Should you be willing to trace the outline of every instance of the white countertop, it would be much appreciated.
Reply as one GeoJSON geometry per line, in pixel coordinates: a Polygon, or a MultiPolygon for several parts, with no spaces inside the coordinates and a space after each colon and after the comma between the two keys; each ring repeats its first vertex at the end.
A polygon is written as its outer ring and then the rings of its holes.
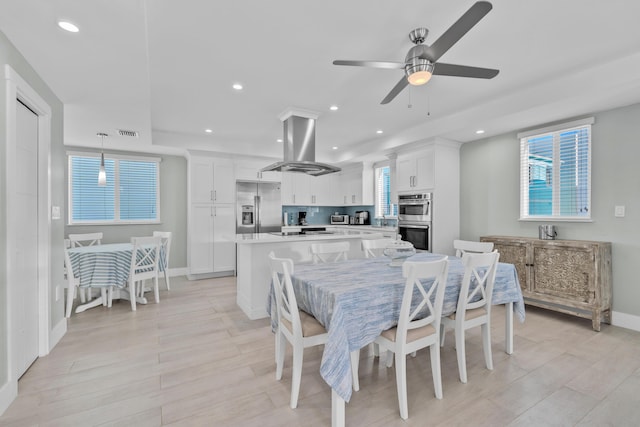
{"type": "MultiPolygon", "coordinates": [[[[343,231],[339,230],[332,234],[314,234],[292,235],[280,235],[269,233],[258,233],[236,234],[236,244],[272,243],[283,242],[322,240],[329,240],[360,239],[364,236],[368,235],[375,234],[377,229],[362,229],[358,230],[346,229],[343,231]]],[[[363,228],[367,226],[359,226],[363,228]]],[[[391,226],[390,230],[394,230],[391,226]]]]}

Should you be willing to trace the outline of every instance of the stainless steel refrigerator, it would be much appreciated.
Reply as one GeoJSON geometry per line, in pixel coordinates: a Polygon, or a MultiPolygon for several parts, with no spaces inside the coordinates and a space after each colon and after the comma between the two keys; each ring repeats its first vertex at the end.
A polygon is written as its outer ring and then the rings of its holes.
{"type": "Polygon", "coordinates": [[[273,183],[246,181],[237,181],[236,188],[237,217],[236,234],[254,233],[281,232],[282,210],[280,183],[273,183]]]}

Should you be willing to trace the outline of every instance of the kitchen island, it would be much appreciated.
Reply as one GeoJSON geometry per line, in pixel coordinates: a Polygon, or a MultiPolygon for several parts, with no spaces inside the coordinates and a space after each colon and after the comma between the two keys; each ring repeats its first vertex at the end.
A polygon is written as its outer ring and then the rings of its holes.
{"type": "Polygon", "coordinates": [[[251,320],[267,317],[266,305],[271,279],[271,274],[268,262],[268,255],[272,250],[278,258],[291,258],[295,264],[312,262],[310,248],[312,243],[323,242],[339,242],[346,241],[350,243],[350,251],[348,255],[349,259],[365,257],[361,247],[361,239],[381,237],[382,227],[380,233],[372,230],[338,230],[304,234],[270,233],[242,234],[236,235],[237,283],[237,304],[251,320]]]}

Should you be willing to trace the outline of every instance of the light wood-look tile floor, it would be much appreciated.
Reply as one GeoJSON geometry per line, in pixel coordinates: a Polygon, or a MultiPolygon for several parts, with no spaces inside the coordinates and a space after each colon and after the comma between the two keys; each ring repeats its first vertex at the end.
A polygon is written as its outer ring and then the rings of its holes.
{"type": "MultiPolygon", "coordinates": [[[[112,309],[98,307],[70,317],[67,333],[49,355],[38,360],[19,381],[19,396],[0,419],[2,426],[330,426],[330,389],[319,375],[322,347],[305,350],[302,384],[298,409],[290,409],[291,352],[289,346],[283,379],[275,381],[274,338],[267,320],[249,321],[236,304],[235,277],[187,282],[185,278],[172,278],[172,291],[161,291],[161,303],[141,306],[133,313],[127,301],[115,302],[112,309]]],[[[400,420],[397,404],[394,368],[387,368],[366,350],[361,353],[360,389],[346,406],[346,426],[565,426],[640,425],[640,333],[605,325],[599,333],[592,331],[590,321],[528,307],[525,324],[516,323],[515,352],[511,357],[504,353],[504,310],[496,307],[493,316],[492,334],[494,371],[485,370],[479,330],[467,333],[468,384],[459,383],[452,333],[448,335],[442,354],[443,400],[434,398],[428,349],[408,360],[409,420],[400,420]]]]}

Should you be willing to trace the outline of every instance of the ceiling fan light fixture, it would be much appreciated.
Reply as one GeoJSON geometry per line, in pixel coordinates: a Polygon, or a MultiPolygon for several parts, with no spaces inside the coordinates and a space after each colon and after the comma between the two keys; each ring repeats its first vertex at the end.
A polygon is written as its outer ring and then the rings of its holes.
{"type": "Polygon", "coordinates": [[[406,66],[406,71],[407,79],[410,84],[414,86],[418,86],[426,84],[431,78],[433,73],[434,65],[430,61],[422,59],[416,58],[411,65],[406,66]]]}

